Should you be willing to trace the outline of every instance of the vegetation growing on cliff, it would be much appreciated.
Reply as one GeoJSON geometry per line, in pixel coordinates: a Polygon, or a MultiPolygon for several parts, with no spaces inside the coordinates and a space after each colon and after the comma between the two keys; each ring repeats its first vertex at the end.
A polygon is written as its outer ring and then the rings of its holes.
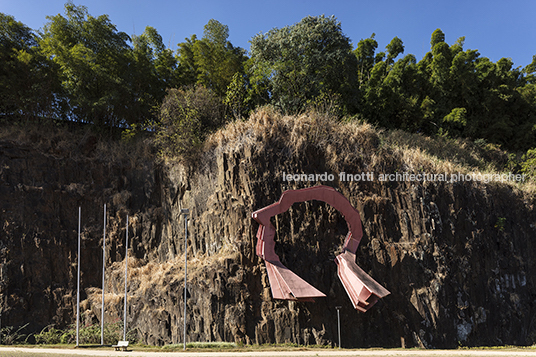
{"type": "MultiPolygon", "coordinates": [[[[340,121],[328,113],[315,111],[309,111],[300,115],[285,115],[269,107],[255,111],[246,121],[234,121],[209,137],[205,149],[208,153],[216,148],[217,150],[232,151],[244,145],[255,145],[258,150],[269,150],[269,146],[281,140],[283,145],[295,154],[313,151],[325,153],[325,160],[334,172],[340,172],[364,165],[369,171],[382,172],[405,172],[420,173],[424,172],[497,174],[503,172],[509,172],[512,159],[507,152],[494,145],[473,142],[463,138],[431,137],[416,133],[410,133],[399,130],[386,130],[375,127],[365,122],[349,121],[340,121]]],[[[520,187],[528,192],[535,192],[534,182],[527,179],[520,187]]]]}
{"type": "MultiPolygon", "coordinates": [[[[190,303],[198,308],[207,303],[196,317],[196,338],[235,338],[241,341],[270,340],[269,314],[260,311],[272,308],[266,283],[253,252],[254,231],[249,214],[262,204],[274,202],[280,190],[312,183],[278,183],[282,172],[291,169],[330,170],[337,179],[342,172],[494,174],[510,172],[536,177],[536,59],[524,68],[514,68],[509,58],[495,63],[464,46],[464,38],[448,45],[440,28],[431,34],[430,51],[419,61],[413,55],[404,56],[404,43],[396,36],[381,52],[373,34],[354,47],[334,17],[307,17],[299,23],[273,30],[251,39],[251,53],[234,46],[228,41],[229,27],[210,19],[200,39],[195,34],[181,43],[175,53],[165,46],[159,33],[150,26],[141,35],[131,37],[117,29],[107,15],[92,17],[87,8],[66,3],[65,14],[51,17],[39,33],[0,13],[0,140],[4,154],[0,174],[4,175],[3,237],[0,257],[11,275],[1,289],[6,302],[2,311],[11,321],[30,320],[40,330],[51,317],[61,324],[69,320],[72,302],[74,208],[81,203],[100,211],[100,203],[111,200],[118,213],[112,220],[115,238],[119,237],[122,213],[132,212],[131,223],[138,243],[132,247],[137,259],[129,260],[132,293],[129,299],[139,302],[135,323],[147,330],[159,325],[163,330],[142,338],[155,344],[169,343],[179,330],[154,321],[178,321],[182,255],[177,224],[178,208],[191,207],[195,258],[188,257],[192,283],[190,303]],[[194,170],[184,175],[183,166],[167,165],[153,159],[178,159],[194,170]],[[40,316],[29,316],[40,307],[37,302],[67,306],[67,310],[40,309],[40,316]],[[34,300],[25,300],[30,291],[34,300]]],[[[395,344],[401,334],[419,336],[421,331],[441,331],[436,327],[446,321],[453,337],[461,316],[478,325],[486,320],[485,312],[499,308],[508,315],[488,314],[490,331],[515,327],[531,312],[531,221],[517,218],[532,215],[535,187],[533,182],[512,186],[474,183],[464,185],[374,182],[369,188],[343,182],[332,183],[364,206],[368,263],[404,290],[396,296],[405,300],[382,321],[400,327],[394,332],[395,344]],[[477,291],[486,291],[480,307],[468,299],[477,291]],[[511,289],[510,301],[503,296],[515,282],[527,289],[519,293],[511,289]],[[490,254],[487,262],[478,261],[479,255],[490,254]],[[441,312],[428,313],[444,302],[441,312]]],[[[122,296],[116,291],[122,278],[120,244],[112,245],[111,288],[105,299],[114,307],[108,313],[121,312],[122,296]]],[[[86,274],[84,308],[96,317],[102,290],[98,290],[95,274],[86,274]]],[[[40,342],[72,339],[72,331],[49,328],[34,336],[40,342]]],[[[95,220],[86,228],[85,246],[99,249],[100,225],[95,220]]],[[[311,237],[318,221],[297,209],[296,216],[311,237]]],[[[320,251],[320,245],[291,238],[309,253],[300,265],[320,251]]],[[[13,342],[28,337],[14,327],[2,328],[13,342]]],[[[95,324],[87,323],[88,342],[99,332],[95,324]]],[[[388,330],[371,322],[369,337],[388,330]]],[[[454,341],[443,332],[433,335],[434,341],[454,341]]],[[[324,331],[313,338],[324,343],[324,331]]],[[[302,340],[313,341],[310,329],[302,340]]],[[[521,340],[535,342],[534,334],[521,340]]],[[[97,254],[87,259],[97,263],[97,254]]],[[[474,332],[485,336],[487,329],[474,332]]],[[[532,331],[530,320],[525,334],[532,331]]]]}
{"type": "MultiPolygon", "coordinates": [[[[254,251],[255,228],[250,221],[250,213],[258,207],[276,200],[283,189],[302,187],[310,183],[281,183],[280,172],[291,170],[345,172],[365,171],[384,172],[466,172],[486,170],[490,161],[500,165],[507,155],[500,150],[463,139],[436,138],[376,128],[366,122],[342,121],[324,112],[313,111],[299,115],[285,115],[270,106],[256,110],[248,120],[235,120],[208,136],[196,164],[208,163],[209,169],[185,174],[181,165],[142,168],[142,161],[117,162],[125,157],[114,157],[116,146],[100,147],[108,139],[85,140],[93,135],[91,129],[68,132],[70,145],[61,142],[61,128],[52,134],[36,130],[25,137],[25,127],[2,138],[5,205],[22,209],[24,214],[2,213],[6,248],[0,249],[4,261],[13,261],[5,289],[4,317],[19,322],[18,312],[34,313],[21,305],[27,287],[10,292],[14,284],[38,281],[29,275],[39,269],[44,283],[29,286],[37,300],[46,299],[46,284],[71,284],[69,290],[55,294],[53,304],[72,304],[75,228],[65,231],[60,241],[54,234],[62,227],[77,227],[73,208],[82,200],[93,216],[101,216],[101,200],[110,200],[118,213],[109,220],[115,247],[107,271],[106,301],[111,320],[121,314],[124,273],[122,215],[130,211],[134,237],[133,258],[129,258],[129,315],[129,326],[142,329],[138,336],[143,342],[158,345],[179,342],[180,329],[174,328],[181,315],[183,253],[180,242],[182,222],[175,218],[178,208],[190,206],[194,222],[188,262],[189,275],[191,320],[190,337],[200,340],[231,340],[262,344],[273,337],[263,327],[277,315],[276,326],[289,326],[289,318],[309,310],[305,305],[291,309],[272,300],[254,251]],[[63,265],[64,280],[58,282],[40,257],[45,248],[53,261],[63,265]],[[36,168],[38,162],[45,162],[49,169],[36,168]],[[60,174],[68,169],[80,177],[60,174]],[[26,275],[18,268],[23,262],[26,275]],[[276,314],[268,315],[272,309],[279,309],[276,314]],[[24,251],[16,246],[23,241],[24,251]],[[158,321],[174,321],[167,325],[158,321]]],[[[409,333],[423,329],[422,320],[430,316],[423,310],[437,301],[443,312],[433,316],[438,323],[423,327],[446,345],[455,343],[457,321],[454,286],[474,288],[464,294],[464,303],[481,290],[490,297],[482,308],[462,307],[467,316],[496,308],[499,303],[507,318],[490,314],[487,330],[507,335],[509,330],[492,319],[496,318],[516,326],[526,326],[510,318],[526,316],[500,295],[510,293],[488,278],[496,271],[507,277],[522,271],[516,281],[521,290],[511,290],[526,311],[530,311],[530,267],[531,240],[532,204],[534,197],[505,185],[386,182],[360,183],[333,182],[339,189],[361,205],[366,233],[361,258],[377,275],[399,289],[394,302],[382,310],[384,326],[395,326],[405,313],[409,333]],[[479,279],[479,284],[467,285],[468,279],[479,279]],[[483,254],[488,254],[489,264],[481,263],[483,254]],[[415,305],[413,296],[420,296],[421,305],[415,305]]],[[[316,277],[314,258],[332,265],[328,250],[310,242],[319,229],[313,207],[292,212],[296,230],[282,219],[278,222],[294,237],[284,243],[311,254],[293,255],[292,249],[282,259],[293,260],[316,277]]],[[[81,306],[91,319],[97,319],[102,291],[98,275],[85,272],[85,299],[81,306]]],[[[97,219],[85,227],[85,248],[100,249],[101,226],[97,219]]],[[[388,345],[395,346],[401,336],[387,328],[378,327],[378,315],[367,315],[370,341],[378,341],[375,329],[392,333],[388,345]]],[[[65,315],[45,309],[41,309],[36,334],[54,317],[58,322],[69,320],[73,310],[71,305],[65,315]]],[[[324,345],[335,339],[327,334],[298,333],[290,338],[324,345]]],[[[338,238],[336,216],[321,208],[321,216],[331,223],[334,239],[338,238]]],[[[321,304],[322,321],[309,322],[319,331],[331,312],[321,304]]],[[[93,261],[94,272],[100,269],[100,254],[84,254],[93,261]]],[[[491,334],[478,332],[477,342],[491,334]]],[[[346,296],[341,285],[336,296],[346,296]]],[[[56,338],[45,331],[43,338],[56,338]]],[[[119,141],[128,148],[137,146],[119,141]]]]}
{"type": "Polygon", "coordinates": [[[335,17],[309,16],[295,24],[253,36],[249,54],[228,42],[229,28],[212,18],[206,25],[201,39],[194,35],[179,44],[175,53],[166,47],[157,31],[150,26],[140,35],[131,37],[117,29],[107,15],[92,17],[86,7],[67,2],[64,15],[47,17],[48,21],[38,33],[6,14],[0,15],[0,120],[4,123],[36,121],[43,123],[52,120],[93,124],[98,129],[123,129],[131,136],[140,131],[155,132],[164,151],[191,158],[209,133],[232,119],[245,117],[257,107],[268,104],[288,114],[298,114],[312,106],[329,107],[338,118],[353,121],[364,120],[379,127],[453,139],[464,138],[482,147],[500,147],[514,152],[510,159],[510,167],[530,174],[534,171],[531,151],[536,141],[536,58],[523,68],[514,68],[511,59],[503,58],[494,63],[474,49],[464,49],[464,37],[451,44],[446,43],[445,35],[439,28],[432,33],[429,52],[419,61],[411,54],[404,55],[404,42],[396,36],[381,52],[374,35],[358,41],[354,48],[335,17]],[[218,113],[211,118],[201,115],[206,103],[192,100],[202,95],[218,113]]]}

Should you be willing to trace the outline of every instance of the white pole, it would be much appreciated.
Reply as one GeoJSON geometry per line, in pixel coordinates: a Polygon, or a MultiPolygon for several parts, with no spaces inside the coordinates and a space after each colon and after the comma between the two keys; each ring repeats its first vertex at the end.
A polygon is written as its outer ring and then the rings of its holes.
{"type": "Polygon", "coordinates": [[[181,209],[181,214],[184,214],[185,222],[185,241],[184,246],[185,262],[185,266],[184,289],[184,314],[183,318],[184,324],[183,332],[184,336],[184,345],[183,350],[186,350],[186,320],[187,306],[186,302],[187,296],[187,231],[188,227],[187,225],[189,210],[187,209],[181,209]]]}
{"type": "Polygon", "coordinates": [[[80,308],[79,309],[80,299],[80,241],[81,243],[80,237],[81,215],[81,207],[79,207],[78,233],[78,259],[77,280],[77,311],[76,344],[77,348],[79,345],[79,322],[80,318],[79,314],[80,308]]]}
{"type": "Polygon", "coordinates": [[[102,296],[101,317],[101,345],[105,344],[104,343],[104,303],[105,281],[105,252],[106,230],[106,204],[104,204],[104,223],[103,244],[103,258],[102,279],[102,296]]]}
{"type": "Polygon", "coordinates": [[[336,306],[337,311],[338,327],[338,332],[339,346],[339,350],[341,347],[341,339],[340,322],[340,309],[343,307],[339,306],[336,306]]]}
{"type": "Polygon", "coordinates": [[[125,267],[125,287],[124,308],[124,326],[123,337],[123,341],[126,341],[126,328],[127,324],[126,320],[127,314],[127,288],[128,266],[128,224],[129,220],[128,219],[128,215],[127,214],[126,221],[126,240],[125,267]]]}

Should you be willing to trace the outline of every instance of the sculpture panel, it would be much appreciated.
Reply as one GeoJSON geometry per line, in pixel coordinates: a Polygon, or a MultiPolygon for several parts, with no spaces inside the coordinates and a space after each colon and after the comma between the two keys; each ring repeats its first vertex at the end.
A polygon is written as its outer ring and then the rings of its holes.
{"type": "Polygon", "coordinates": [[[378,283],[361,269],[356,263],[355,254],[363,234],[359,212],[354,208],[346,198],[332,187],[324,186],[317,186],[298,190],[287,190],[281,196],[278,202],[253,212],[252,218],[260,224],[257,234],[256,254],[264,259],[266,266],[273,298],[278,299],[304,301],[312,301],[317,298],[326,296],[282,264],[278,256],[275,252],[275,227],[270,223],[270,218],[288,210],[291,205],[297,202],[316,200],[324,202],[336,209],[343,215],[348,225],[349,230],[344,243],[343,252],[336,257],[335,261],[338,267],[338,275],[355,308],[360,311],[365,312],[381,298],[391,293],[378,283]]]}

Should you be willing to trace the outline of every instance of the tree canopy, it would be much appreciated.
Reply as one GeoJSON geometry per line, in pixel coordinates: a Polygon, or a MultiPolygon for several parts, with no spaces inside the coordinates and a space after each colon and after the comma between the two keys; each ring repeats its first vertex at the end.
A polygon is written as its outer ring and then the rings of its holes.
{"type": "Polygon", "coordinates": [[[130,36],[123,32],[119,32],[106,15],[95,17],[89,15],[86,7],[67,3],[65,7],[65,17],[59,14],[48,18],[49,22],[44,27],[40,43],[41,51],[60,67],[60,78],[68,94],[69,105],[76,119],[100,125],[117,125],[122,123],[136,121],[129,109],[134,104],[128,83],[131,75],[130,69],[131,65],[129,47],[130,36]]]}
{"type": "Polygon", "coordinates": [[[322,95],[331,94],[336,94],[340,95],[345,105],[351,110],[356,109],[353,105],[357,97],[356,84],[356,58],[352,54],[352,49],[349,38],[342,33],[341,25],[334,16],[328,17],[322,16],[316,17],[308,16],[296,24],[279,29],[275,28],[266,33],[255,36],[251,41],[250,65],[252,86],[260,93],[266,92],[266,97],[274,104],[285,111],[294,112],[301,110],[307,102],[322,95]]]}
{"type": "Polygon", "coordinates": [[[24,120],[55,117],[60,113],[61,95],[60,84],[57,78],[57,69],[51,61],[41,54],[38,42],[39,38],[32,30],[11,16],[0,13],[0,117],[18,118],[24,120]]]}
{"type": "MultiPolygon", "coordinates": [[[[172,104],[180,98],[215,98],[228,109],[220,113],[217,123],[225,123],[225,118],[242,117],[257,105],[272,105],[288,113],[296,113],[323,101],[335,102],[340,116],[358,117],[380,126],[427,134],[479,139],[514,150],[526,150],[535,146],[536,138],[536,57],[524,68],[515,68],[511,59],[503,58],[494,63],[474,49],[465,49],[463,37],[449,45],[442,30],[437,28],[431,35],[430,50],[418,61],[413,54],[406,54],[402,39],[394,37],[381,52],[375,34],[359,40],[354,48],[349,38],[343,33],[341,23],[333,16],[307,16],[297,23],[256,35],[251,40],[250,54],[229,42],[230,28],[214,19],[208,21],[200,38],[195,33],[179,44],[176,52],[166,47],[156,29],[148,26],[142,34],[130,36],[118,30],[107,15],[91,16],[87,8],[68,2],[65,6],[65,14],[47,17],[48,21],[38,33],[8,15],[0,13],[0,120],[57,119],[90,123],[99,127],[131,127],[149,122],[173,121],[162,114],[162,106],[172,108],[190,108],[182,102],[172,104]]],[[[201,130],[214,130],[214,125],[200,126],[201,130]]]]}
{"type": "Polygon", "coordinates": [[[204,34],[202,39],[197,39],[196,35],[179,44],[178,54],[179,72],[182,79],[183,85],[199,84],[214,91],[218,96],[223,97],[236,72],[243,73],[244,71],[243,66],[246,59],[244,50],[239,47],[235,47],[228,41],[229,31],[228,26],[222,24],[216,20],[212,19],[204,26],[204,34]]]}
{"type": "Polygon", "coordinates": [[[452,45],[446,44],[444,33],[439,28],[432,33],[430,51],[418,63],[413,55],[406,55],[395,62],[394,58],[403,52],[402,41],[396,38],[386,47],[388,55],[384,60],[384,54],[373,56],[377,45],[373,37],[359,42],[358,47],[354,52],[358,58],[360,85],[363,94],[358,112],[368,119],[385,127],[425,133],[468,137],[474,139],[483,139],[514,150],[523,149],[533,146],[536,138],[536,108],[534,104],[534,85],[531,81],[534,70],[530,65],[523,70],[514,67],[511,59],[503,58],[494,63],[485,57],[481,57],[477,50],[464,50],[464,37],[460,38],[452,45]]]}

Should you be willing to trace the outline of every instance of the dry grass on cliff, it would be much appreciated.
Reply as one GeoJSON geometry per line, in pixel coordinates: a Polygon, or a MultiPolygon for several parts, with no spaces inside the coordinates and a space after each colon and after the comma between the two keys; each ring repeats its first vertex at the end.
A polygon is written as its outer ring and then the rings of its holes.
{"type": "MultiPolygon", "coordinates": [[[[128,275],[129,285],[131,290],[143,293],[154,288],[161,288],[168,285],[173,282],[178,281],[182,284],[184,277],[184,256],[178,256],[174,259],[163,263],[153,262],[144,263],[136,258],[129,258],[129,266],[128,275]]],[[[224,266],[226,259],[237,259],[237,253],[231,249],[222,248],[218,253],[210,256],[195,256],[188,260],[188,280],[194,279],[201,275],[202,271],[208,268],[213,269],[214,266],[224,266]]],[[[122,288],[124,283],[124,262],[114,262],[108,269],[110,282],[115,285],[116,290],[121,292],[117,294],[112,292],[105,293],[105,299],[112,304],[118,303],[122,301],[122,288]]],[[[89,288],[87,292],[90,305],[100,305],[102,290],[98,288],[89,288]]]]}
{"type": "Polygon", "coordinates": [[[120,163],[134,167],[141,162],[153,160],[151,140],[142,138],[131,141],[120,140],[107,132],[98,132],[89,125],[80,125],[71,127],[47,124],[28,123],[24,125],[4,125],[0,127],[0,140],[10,141],[20,145],[26,145],[43,153],[60,159],[71,158],[83,158],[100,161],[109,164],[120,163]]]}
{"type": "MultiPolygon", "coordinates": [[[[485,174],[499,174],[505,172],[509,154],[490,144],[478,144],[466,139],[453,139],[442,137],[429,137],[397,130],[388,131],[379,129],[365,122],[353,121],[338,121],[328,114],[316,112],[309,112],[294,116],[284,115],[267,106],[256,111],[246,120],[232,122],[208,138],[205,152],[240,152],[246,149],[253,151],[262,152],[281,143],[286,146],[292,155],[299,156],[309,148],[322,153],[325,158],[327,167],[336,172],[352,166],[360,171],[383,173],[406,172],[410,173],[485,174]]],[[[526,182],[522,184],[506,182],[529,193],[536,193],[535,182],[526,182]]]]}
{"type": "Polygon", "coordinates": [[[133,271],[131,277],[132,280],[137,280],[139,284],[139,289],[142,291],[146,291],[151,288],[157,286],[164,286],[166,282],[166,278],[170,273],[177,262],[175,261],[169,261],[165,263],[158,263],[150,262],[133,271]]]}
{"type": "Polygon", "coordinates": [[[207,150],[220,150],[226,152],[240,151],[244,146],[249,146],[261,151],[277,142],[283,142],[291,150],[293,155],[299,155],[309,147],[322,151],[328,161],[328,166],[333,169],[359,162],[364,163],[367,169],[388,169],[393,165],[406,170],[421,170],[425,168],[450,172],[460,168],[464,164],[433,155],[437,152],[444,152],[440,149],[432,151],[428,149],[434,140],[426,140],[422,136],[409,134],[399,131],[389,132],[378,129],[367,123],[354,121],[342,122],[336,120],[327,114],[315,112],[310,112],[297,116],[284,115],[270,108],[262,108],[251,115],[247,121],[235,121],[211,136],[208,141],[207,150]],[[423,138],[420,142],[414,139],[423,138]]]}
{"type": "MultiPolygon", "coordinates": [[[[86,308],[86,310],[90,306],[101,306],[102,302],[102,288],[91,287],[91,288],[86,289],[87,297],[87,301],[82,302],[86,308]]],[[[122,303],[124,295],[112,292],[105,292],[104,296],[105,300],[105,304],[116,305],[122,303]]]]}
{"type": "Polygon", "coordinates": [[[207,149],[219,148],[225,150],[233,151],[241,148],[245,145],[266,145],[278,140],[285,140],[289,147],[298,152],[310,145],[320,148],[327,148],[334,146],[351,149],[346,151],[352,151],[358,144],[364,149],[374,149],[378,144],[378,131],[368,124],[364,123],[341,123],[328,114],[316,112],[309,112],[296,116],[284,115],[269,107],[263,107],[255,112],[245,121],[238,120],[230,123],[222,129],[210,136],[207,141],[207,149]]]}
{"type": "Polygon", "coordinates": [[[508,159],[508,154],[500,149],[495,145],[483,143],[478,144],[468,139],[460,138],[454,139],[440,136],[432,137],[414,133],[410,133],[400,130],[385,131],[384,138],[385,142],[391,146],[405,150],[417,150],[427,157],[449,162],[453,165],[461,166],[484,171],[499,171],[503,169],[507,163],[508,159]]]}
{"type": "Polygon", "coordinates": [[[293,155],[298,155],[310,148],[323,151],[328,159],[328,166],[335,168],[342,162],[349,164],[360,160],[366,155],[376,153],[380,144],[379,131],[369,124],[352,122],[344,123],[338,121],[328,114],[316,112],[309,112],[296,116],[284,115],[268,107],[264,107],[256,111],[245,121],[234,121],[208,138],[206,151],[218,150],[229,152],[239,151],[248,146],[254,150],[261,151],[282,141],[286,145],[293,155]]]}
{"type": "MultiPolygon", "coordinates": [[[[508,153],[491,144],[478,144],[467,139],[455,139],[440,137],[429,137],[419,134],[408,133],[400,130],[396,130],[383,133],[382,141],[392,152],[400,157],[400,161],[403,165],[403,171],[415,173],[446,173],[450,175],[457,174],[469,175],[474,178],[480,175],[490,177],[511,174],[511,170],[508,166],[508,153]]],[[[490,182],[483,183],[493,186],[505,184],[520,190],[532,197],[536,194],[536,182],[527,177],[525,181],[505,180],[490,179],[490,182]]]]}

